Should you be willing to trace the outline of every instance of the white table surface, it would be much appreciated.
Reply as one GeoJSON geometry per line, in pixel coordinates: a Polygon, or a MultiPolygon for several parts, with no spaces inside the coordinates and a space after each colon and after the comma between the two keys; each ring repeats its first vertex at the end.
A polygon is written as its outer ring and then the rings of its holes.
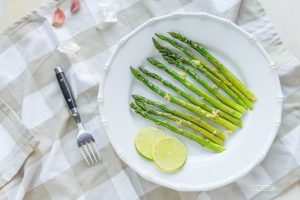
{"type": "MultiPolygon", "coordinates": [[[[300,0],[259,0],[262,4],[266,10],[282,40],[289,51],[293,53],[296,57],[300,58],[300,0]]],[[[41,3],[45,2],[45,0],[27,0],[23,1],[17,0],[0,0],[0,32],[1,32],[35,8],[41,3]]],[[[291,187],[286,191],[276,198],[276,200],[285,200],[300,199],[300,180],[298,183],[291,187]]]]}

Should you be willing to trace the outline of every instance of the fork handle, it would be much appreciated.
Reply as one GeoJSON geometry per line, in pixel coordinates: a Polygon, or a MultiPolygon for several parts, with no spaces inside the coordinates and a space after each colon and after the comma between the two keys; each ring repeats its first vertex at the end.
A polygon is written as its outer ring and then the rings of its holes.
{"type": "Polygon", "coordinates": [[[68,81],[61,67],[56,67],[55,70],[57,80],[61,89],[63,95],[71,113],[74,119],[77,123],[79,123],[81,122],[79,112],[78,114],[77,106],[72,90],[68,81]]]}

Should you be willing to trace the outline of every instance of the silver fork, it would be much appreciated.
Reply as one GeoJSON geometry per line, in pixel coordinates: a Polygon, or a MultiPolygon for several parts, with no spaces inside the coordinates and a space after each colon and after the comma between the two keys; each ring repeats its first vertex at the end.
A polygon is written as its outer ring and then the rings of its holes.
{"type": "Polygon", "coordinates": [[[78,126],[79,132],[77,136],[77,144],[80,151],[85,160],[89,166],[93,166],[96,164],[101,162],[102,160],[98,150],[97,144],[96,144],[95,140],[91,134],[85,130],[81,121],[80,115],[78,111],[75,99],[72,90],[64,73],[61,67],[56,67],[55,69],[56,77],[60,86],[62,92],[68,106],[71,114],[77,125],[78,126]]]}

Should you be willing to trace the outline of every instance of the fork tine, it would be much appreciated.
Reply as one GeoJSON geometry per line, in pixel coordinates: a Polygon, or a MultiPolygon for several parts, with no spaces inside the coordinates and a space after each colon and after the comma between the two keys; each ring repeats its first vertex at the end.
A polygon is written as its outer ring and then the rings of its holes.
{"type": "Polygon", "coordinates": [[[96,143],[97,142],[92,142],[93,146],[93,150],[94,149],[99,160],[99,162],[102,162],[102,157],[100,155],[98,147],[96,143]]]}
{"type": "Polygon", "coordinates": [[[87,145],[94,159],[95,163],[95,165],[98,161],[98,160],[95,154],[91,144],[93,142],[91,141],[87,143],[87,145]]]}
{"type": "Polygon", "coordinates": [[[92,166],[94,166],[94,162],[91,156],[91,154],[88,149],[85,143],[83,146],[83,150],[84,149],[87,156],[91,162],[92,164],[92,166]]]}
{"type": "Polygon", "coordinates": [[[82,155],[89,166],[91,166],[91,165],[84,152],[82,146],[79,146],[79,149],[82,155]]]}

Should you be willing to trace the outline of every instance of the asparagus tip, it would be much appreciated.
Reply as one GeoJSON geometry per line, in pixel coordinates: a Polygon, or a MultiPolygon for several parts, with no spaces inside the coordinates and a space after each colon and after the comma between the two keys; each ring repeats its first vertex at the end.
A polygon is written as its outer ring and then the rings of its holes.
{"type": "Polygon", "coordinates": [[[136,79],[143,81],[145,81],[145,79],[141,73],[136,69],[135,68],[130,66],[131,73],[133,74],[136,79]]]}
{"type": "Polygon", "coordinates": [[[140,66],[137,68],[142,71],[145,69],[144,67],[140,66]]]}
{"type": "Polygon", "coordinates": [[[158,62],[155,58],[151,57],[146,59],[148,60],[147,61],[152,64],[154,65],[158,63],[158,62]]]}
{"type": "Polygon", "coordinates": [[[158,49],[158,50],[162,48],[162,47],[159,43],[155,38],[152,38],[153,43],[156,49],[158,49]]]}
{"type": "Polygon", "coordinates": [[[136,112],[136,113],[140,114],[142,112],[140,111],[144,111],[134,102],[130,102],[130,108],[136,112]]]}
{"type": "Polygon", "coordinates": [[[150,72],[146,69],[143,67],[139,67],[139,70],[146,75],[150,74],[150,72]]]}
{"type": "Polygon", "coordinates": [[[130,108],[136,112],[138,114],[139,114],[145,118],[149,118],[149,113],[146,112],[148,111],[145,111],[140,107],[133,102],[130,103],[130,108]]]}
{"type": "Polygon", "coordinates": [[[130,69],[131,73],[135,75],[137,71],[134,67],[130,66],[130,69]]]}
{"type": "Polygon", "coordinates": [[[176,64],[176,62],[174,58],[168,56],[163,54],[164,55],[162,55],[165,60],[170,64],[176,64]]]}
{"type": "Polygon", "coordinates": [[[136,100],[141,100],[141,96],[137,95],[132,95],[133,99],[136,100]]]}
{"type": "Polygon", "coordinates": [[[145,98],[139,95],[133,95],[131,96],[135,99],[133,100],[139,100],[140,101],[144,99],[145,98]]]}
{"type": "Polygon", "coordinates": [[[154,34],[159,38],[163,39],[165,36],[161,34],[157,33],[154,34]]]}
{"type": "Polygon", "coordinates": [[[146,60],[151,63],[151,61],[155,60],[154,59],[153,57],[148,57],[146,60]]]}
{"type": "Polygon", "coordinates": [[[159,37],[159,35],[162,35],[158,33],[155,33],[156,36],[159,37]]]}
{"type": "Polygon", "coordinates": [[[130,108],[134,110],[135,110],[136,106],[134,102],[130,102],[130,108]]]}
{"type": "Polygon", "coordinates": [[[134,67],[130,66],[130,70],[133,75],[135,75],[136,71],[136,69],[134,67]]]}
{"type": "Polygon", "coordinates": [[[178,34],[174,32],[169,32],[167,33],[173,37],[176,37],[178,34]]]}
{"type": "Polygon", "coordinates": [[[135,99],[135,104],[144,111],[148,112],[149,110],[145,103],[142,101],[138,99],[135,99]]]}

